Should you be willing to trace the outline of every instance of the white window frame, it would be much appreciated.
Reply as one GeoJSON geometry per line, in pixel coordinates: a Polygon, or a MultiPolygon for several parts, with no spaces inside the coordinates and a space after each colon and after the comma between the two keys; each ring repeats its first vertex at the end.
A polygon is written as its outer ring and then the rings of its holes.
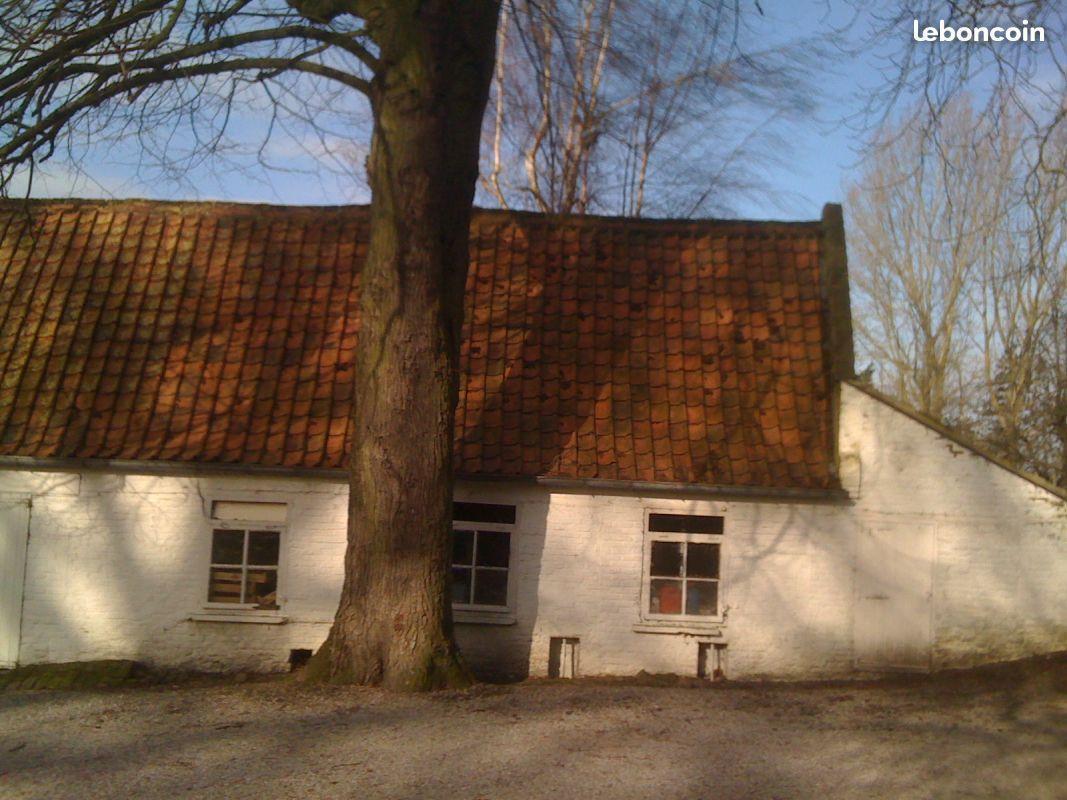
{"type": "MultiPolygon", "coordinates": [[[[645,509],[640,608],[640,618],[650,622],[686,625],[715,624],[725,620],[724,582],[723,575],[725,534],[666,532],[655,532],[648,529],[651,514],[667,514],[683,516],[715,516],[724,517],[723,525],[725,532],[726,520],[723,514],[686,512],[675,509],[652,508],[645,509]],[[683,581],[682,614],[663,614],[650,612],[651,586],[651,554],[653,542],[669,542],[718,544],[719,548],[719,575],[717,581],[717,613],[713,615],[693,615],[684,613],[685,605],[685,582],[689,580],[713,582],[709,579],[690,579],[680,575],[677,579],[683,581]]],[[[682,558],[687,559],[686,550],[682,558]]]]}
{"type": "MultiPolygon", "coordinates": [[[[475,548],[472,555],[473,562],[470,568],[474,574],[479,570],[501,571],[507,573],[506,605],[494,605],[470,603],[452,603],[453,611],[469,611],[506,614],[512,611],[512,595],[513,589],[512,572],[513,550],[518,519],[518,508],[516,505],[516,523],[499,523],[463,521],[453,520],[452,526],[453,534],[458,530],[475,531],[475,548]],[[478,531],[504,532],[509,534],[508,567],[487,567],[477,566],[477,535],[478,531]]],[[[455,565],[449,557],[449,575],[451,581],[451,572],[454,567],[467,567],[467,565],[455,565]]],[[[474,503],[480,501],[464,501],[474,503]]],[[[476,581],[476,575],[471,576],[476,581]]]]}
{"type": "MultiPolygon", "coordinates": [[[[202,607],[206,609],[278,614],[283,606],[282,588],[285,575],[283,567],[290,506],[288,501],[273,497],[219,496],[205,499],[207,512],[207,567],[201,595],[203,599],[202,607]],[[254,603],[230,603],[210,601],[211,570],[216,567],[235,566],[215,563],[211,557],[215,530],[236,530],[244,532],[241,569],[242,575],[242,593],[245,589],[245,578],[249,567],[248,560],[249,532],[254,531],[274,531],[279,533],[278,563],[274,568],[276,572],[276,608],[264,608],[254,603]],[[286,522],[267,522],[254,520],[226,519],[214,519],[213,512],[215,502],[258,503],[286,506],[286,522]]],[[[251,565],[257,568],[270,569],[269,565],[251,565]]]]}

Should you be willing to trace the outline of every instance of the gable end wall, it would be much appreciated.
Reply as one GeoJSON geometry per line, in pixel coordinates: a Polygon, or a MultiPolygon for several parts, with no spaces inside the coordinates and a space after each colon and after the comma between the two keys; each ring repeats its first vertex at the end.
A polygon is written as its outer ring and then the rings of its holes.
{"type": "Polygon", "coordinates": [[[949,439],[857,387],[844,383],[841,424],[842,481],[855,499],[854,514],[859,531],[874,526],[902,529],[919,523],[934,525],[933,584],[933,668],[959,667],[1067,649],[1067,505],[1062,498],[949,439]]]}

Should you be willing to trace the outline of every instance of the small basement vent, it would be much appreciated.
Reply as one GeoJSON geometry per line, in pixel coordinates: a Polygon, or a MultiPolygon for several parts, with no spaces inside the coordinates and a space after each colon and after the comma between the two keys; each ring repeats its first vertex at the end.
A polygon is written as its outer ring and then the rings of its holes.
{"type": "Polygon", "coordinates": [[[311,649],[291,649],[289,658],[290,670],[291,672],[306,665],[311,659],[313,652],[311,649]]]}
{"type": "Polygon", "coordinates": [[[550,641],[549,664],[549,678],[576,678],[579,673],[579,637],[552,637],[550,641]]]}
{"type": "Polygon", "coordinates": [[[697,676],[702,679],[725,680],[725,665],[726,643],[698,642],[697,667],[697,676]]]}

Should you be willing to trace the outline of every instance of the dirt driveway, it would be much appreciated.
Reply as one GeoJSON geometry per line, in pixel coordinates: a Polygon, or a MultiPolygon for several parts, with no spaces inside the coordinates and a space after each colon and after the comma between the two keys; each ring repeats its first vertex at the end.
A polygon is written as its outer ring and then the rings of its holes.
{"type": "Polygon", "coordinates": [[[322,690],[281,682],[139,688],[91,692],[0,692],[0,797],[5,798],[373,798],[541,798],[589,800],[596,798],[1067,798],[1067,666],[1062,662],[1010,678],[968,675],[917,682],[873,685],[660,687],[608,682],[530,683],[416,697],[396,697],[365,689],[322,690]]]}

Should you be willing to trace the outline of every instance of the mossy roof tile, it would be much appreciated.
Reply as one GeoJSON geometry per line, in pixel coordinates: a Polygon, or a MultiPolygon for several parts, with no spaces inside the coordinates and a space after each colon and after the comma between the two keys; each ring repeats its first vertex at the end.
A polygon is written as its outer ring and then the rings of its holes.
{"type": "MultiPolygon", "coordinates": [[[[472,222],[456,437],[456,468],[463,474],[599,478],[812,489],[834,489],[829,365],[824,354],[819,223],[635,220],[478,211],[472,222]]],[[[87,459],[108,458],[323,468],[346,466],[361,266],[370,231],[364,207],[284,207],[207,203],[36,201],[0,204],[0,455],[87,459]]]]}

